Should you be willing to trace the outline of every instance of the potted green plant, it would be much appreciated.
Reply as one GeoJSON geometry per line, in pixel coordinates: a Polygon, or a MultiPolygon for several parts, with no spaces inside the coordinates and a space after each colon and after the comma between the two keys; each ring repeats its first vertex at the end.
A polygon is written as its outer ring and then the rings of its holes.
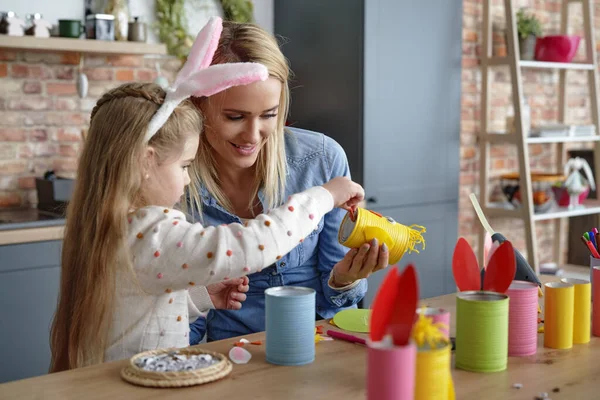
{"type": "MultiPolygon", "coordinates": [[[[198,4],[206,3],[206,0],[156,0],[156,17],[157,21],[155,25],[160,41],[166,44],[168,53],[184,61],[188,54],[197,32],[188,32],[188,23],[185,13],[185,6],[191,4],[197,8],[198,4]]],[[[254,6],[252,0],[215,0],[214,2],[219,3],[222,10],[222,16],[224,20],[247,23],[248,22],[254,23],[254,6]]]]}
{"type": "Polygon", "coordinates": [[[542,36],[542,30],[540,21],[534,14],[525,14],[525,9],[521,8],[517,13],[517,26],[519,41],[519,52],[521,60],[534,60],[535,49],[537,37],[542,36]]]}

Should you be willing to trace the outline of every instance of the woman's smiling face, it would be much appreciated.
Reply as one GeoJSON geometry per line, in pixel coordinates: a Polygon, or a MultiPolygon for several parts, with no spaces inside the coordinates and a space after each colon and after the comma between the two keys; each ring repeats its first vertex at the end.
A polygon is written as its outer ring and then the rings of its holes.
{"type": "Polygon", "coordinates": [[[203,109],[205,121],[205,131],[206,139],[216,153],[216,158],[220,167],[228,167],[236,169],[244,169],[252,167],[256,162],[260,151],[271,134],[276,132],[282,84],[278,79],[271,77],[264,81],[242,86],[236,86],[210,97],[203,109]]]}

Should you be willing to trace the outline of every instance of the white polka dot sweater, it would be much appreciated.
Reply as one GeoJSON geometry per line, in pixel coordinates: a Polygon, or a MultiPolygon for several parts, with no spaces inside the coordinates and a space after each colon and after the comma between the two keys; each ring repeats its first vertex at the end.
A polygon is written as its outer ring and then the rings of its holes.
{"type": "Polygon", "coordinates": [[[105,353],[105,361],[128,358],[142,351],[171,347],[185,347],[189,345],[189,322],[194,320],[202,313],[213,307],[209,296],[204,286],[227,279],[250,274],[265,268],[290,251],[317,227],[318,221],[333,208],[333,198],[327,190],[319,186],[291,196],[284,205],[245,223],[206,227],[199,224],[190,224],[180,211],[158,207],[145,207],[130,215],[128,240],[133,258],[134,279],[123,273],[117,280],[117,301],[109,338],[109,346],[105,353]]]}

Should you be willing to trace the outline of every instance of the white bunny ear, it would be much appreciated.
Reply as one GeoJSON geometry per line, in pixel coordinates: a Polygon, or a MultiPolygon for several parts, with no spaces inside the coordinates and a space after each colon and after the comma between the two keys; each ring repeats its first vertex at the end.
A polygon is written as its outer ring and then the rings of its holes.
{"type": "Polygon", "coordinates": [[[199,32],[191,48],[187,59],[184,65],[181,69],[173,85],[176,88],[194,73],[201,69],[207,68],[211,63],[219,41],[222,30],[222,19],[219,17],[211,17],[209,21],[199,32]]]}
{"type": "Polygon", "coordinates": [[[177,95],[183,95],[199,97],[210,96],[225,90],[233,86],[246,85],[258,81],[264,81],[269,77],[268,69],[261,64],[255,63],[230,63],[210,66],[209,68],[198,71],[189,78],[184,85],[177,89],[177,95]]]}
{"type": "Polygon", "coordinates": [[[582,165],[586,175],[589,184],[592,190],[595,190],[595,185],[594,176],[590,167],[588,163],[585,159],[582,158],[581,161],[582,161],[582,165]]]}
{"type": "Polygon", "coordinates": [[[147,130],[145,137],[145,143],[149,142],[151,138],[155,135],[168,119],[174,110],[179,104],[182,100],[169,99],[171,93],[168,93],[163,103],[151,119],[149,124],[147,130]]]}

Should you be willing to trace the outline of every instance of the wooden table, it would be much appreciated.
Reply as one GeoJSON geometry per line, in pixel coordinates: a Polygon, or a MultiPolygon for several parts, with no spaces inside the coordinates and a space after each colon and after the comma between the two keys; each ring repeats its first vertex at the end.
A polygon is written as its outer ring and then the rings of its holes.
{"type": "MultiPolygon", "coordinates": [[[[316,360],[310,365],[299,367],[282,367],[265,363],[264,346],[249,345],[245,347],[254,355],[248,365],[235,365],[231,374],[223,380],[204,385],[179,389],[156,389],[137,387],[121,380],[119,372],[128,361],[121,361],[23,380],[0,385],[0,399],[121,399],[225,399],[246,398],[255,400],[290,399],[328,399],[365,400],[366,350],[364,346],[336,340],[316,344],[316,360]]],[[[552,399],[587,399],[600,398],[600,338],[593,337],[588,345],[576,345],[570,350],[552,350],[543,348],[543,334],[538,337],[538,353],[534,356],[519,358],[509,358],[508,369],[502,372],[485,374],[452,369],[458,399],[525,399],[530,400],[542,392],[547,392],[552,399]],[[524,384],[521,389],[512,388],[515,383],[524,384]],[[552,392],[556,387],[560,392],[552,392]]],[[[454,334],[455,294],[423,300],[426,305],[445,308],[451,311],[451,334],[454,334]]],[[[236,339],[231,339],[204,345],[208,349],[227,354],[236,339]]],[[[264,340],[264,332],[246,336],[250,340],[264,340]]],[[[326,322],[319,322],[329,329],[334,328],[326,322]]]]}

